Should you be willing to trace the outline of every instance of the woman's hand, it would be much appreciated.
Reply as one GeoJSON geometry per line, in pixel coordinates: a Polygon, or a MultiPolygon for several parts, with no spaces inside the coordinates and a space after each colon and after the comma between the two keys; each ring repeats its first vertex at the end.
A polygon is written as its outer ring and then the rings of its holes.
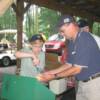
{"type": "Polygon", "coordinates": [[[40,60],[38,58],[34,57],[33,62],[34,67],[35,66],[40,64],[40,60]]]}
{"type": "Polygon", "coordinates": [[[58,73],[58,69],[54,69],[54,70],[47,71],[43,74],[48,75],[54,75],[58,73]]]}
{"type": "Polygon", "coordinates": [[[42,82],[47,82],[55,78],[55,75],[49,74],[48,74],[42,73],[44,74],[40,74],[36,76],[37,79],[42,82]]]}

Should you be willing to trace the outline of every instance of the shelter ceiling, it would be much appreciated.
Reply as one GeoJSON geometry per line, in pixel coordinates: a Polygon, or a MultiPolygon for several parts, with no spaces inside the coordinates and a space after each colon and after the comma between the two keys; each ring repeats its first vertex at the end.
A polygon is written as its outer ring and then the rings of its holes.
{"type": "Polygon", "coordinates": [[[38,6],[43,6],[48,8],[56,10],[61,12],[64,13],[72,14],[73,15],[87,18],[92,19],[96,21],[99,21],[100,23],[100,0],[25,0],[23,1],[29,2],[33,4],[40,5],[38,6]]]}

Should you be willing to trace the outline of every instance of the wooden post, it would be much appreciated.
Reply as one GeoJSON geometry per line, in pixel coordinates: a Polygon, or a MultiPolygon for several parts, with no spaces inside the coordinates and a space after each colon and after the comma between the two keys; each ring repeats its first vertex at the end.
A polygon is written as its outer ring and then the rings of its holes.
{"type": "MultiPolygon", "coordinates": [[[[23,36],[22,38],[23,34],[22,36],[23,30],[23,23],[24,9],[24,1],[22,0],[17,0],[17,9],[16,13],[17,25],[17,50],[20,50],[22,47],[22,40],[23,36]]],[[[18,76],[20,69],[21,61],[19,60],[17,60],[17,68],[16,73],[18,76]]]]}
{"type": "MultiPolygon", "coordinates": [[[[23,32],[23,24],[24,14],[29,8],[31,4],[31,2],[29,2],[26,6],[25,8],[24,5],[24,0],[17,0],[16,5],[14,4],[12,4],[12,8],[13,8],[16,14],[17,26],[17,50],[20,50],[22,47],[22,42],[23,36],[22,38],[23,34],[22,36],[23,32]]],[[[17,68],[16,73],[18,76],[20,69],[21,61],[19,60],[17,60],[17,68]]]]}

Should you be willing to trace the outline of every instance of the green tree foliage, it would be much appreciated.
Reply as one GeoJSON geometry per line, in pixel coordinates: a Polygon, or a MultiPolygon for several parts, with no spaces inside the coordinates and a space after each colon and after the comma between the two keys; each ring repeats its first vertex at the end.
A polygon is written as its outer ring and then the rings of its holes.
{"type": "Polygon", "coordinates": [[[55,34],[56,30],[55,31],[56,27],[55,27],[60,16],[60,13],[56,11],[52,10],[42,7],[41,7],[39,19],[40,19],[39,22],[39,31],[41,31],[45,33],[46,33],[46,35],[47,37],[53,34],[55,34]]]}
{"type": "MultiPolygon", "coordinates": [[[[58,12],[47,8],[35,6],[33,4],[27,12],[24,19],[25,19],[24,28],[28,36],[29,37],[30,37],[34,34],[41,32],[44,32],[47,37],[49,37],[51,35],[56,33],[56,25],[59,19],[61,14],[58,12]]],[[[16,16],[12,8],[9,8],[4,15],[0,17],[0,30],[5,29],[16,29],[16,16]]],[[[91,26],[93,24],[93,29],[92,29],[93,31],[92,32],[100,36],[100,23],[98,23],[94,22],[94,25],[92,22],[91,26]]]]}
{"type": "MultiPolygon", "coordinates": [[[[4,15],[0,17],[0,30],[7,29],[16,29],[16,16],[12,8],[9,8],[5,13],[4,15]]],[[[13,36],[14,35],[6,35],[7,40],[12,40],[13,36]]],[[[0,37],[0,41],[3,37],[4,39],[4,34],[1,34],[0,37]]]]}
{"type": "Polygon", "coordinates": [[[43,7],[40,7],[32,5],[28,11],[26,15],[26,20],[25,24],[26,34],[27,32],[29,37],[30,37],[34,34],[36,34],[40,32],[43,32],[47,34],[44,34],[48,37],[49,36],[56,33],[55,31],[56,27],[55,27],[60,16],[60,13],[53,10],[48,9],[43,7]]]}
{"type": "Polygon", "coordinates": [[[11,29],[16,29],[16,16],[12,8],[9,8],[6,13],[2,16],[0,18],[0,30],[5,29],[10,29],[13,28],[11,29]]]}
{"type": "Polygon", "coordinates": [[[27,14],[26,12],[26,16],[25,29],[28,36],[29,38],[33,32],[33,23],[34,23],[30,13],[30,10],[28,10],[27,14]]]}
{"type": "Polygon", "coordinates": [[[38,33],[38,19],[39,21],[38,14],[39,14],[38,11],[38,6],[32,5],[28,10],[26,14],[25,19],[26,19],[25,22],[24,28],[26,32],[28,37],[30,37],[34,34],[38,33]]]}
{"type": "Polygon", "coordinates": [[[94,22],[92,31],[94,35],[95,34],[99,36],[100,36],[100,23],[94,22]]]}

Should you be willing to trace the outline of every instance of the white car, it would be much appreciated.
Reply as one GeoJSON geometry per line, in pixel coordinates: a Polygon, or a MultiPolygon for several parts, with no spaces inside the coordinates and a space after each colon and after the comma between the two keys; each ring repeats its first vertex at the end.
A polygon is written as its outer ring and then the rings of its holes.
{"type": "MultiPolygon", "coordinates": [[[[16,58],[14,54],[15,50],[7,49],[3,48],[5,47],[0,47],[0,63],[4,66],[8,66],[14,61],[16,61],[16,58]]],[[[6,46],[5,46],[6,48],[8,47],[6,46]]]]}

